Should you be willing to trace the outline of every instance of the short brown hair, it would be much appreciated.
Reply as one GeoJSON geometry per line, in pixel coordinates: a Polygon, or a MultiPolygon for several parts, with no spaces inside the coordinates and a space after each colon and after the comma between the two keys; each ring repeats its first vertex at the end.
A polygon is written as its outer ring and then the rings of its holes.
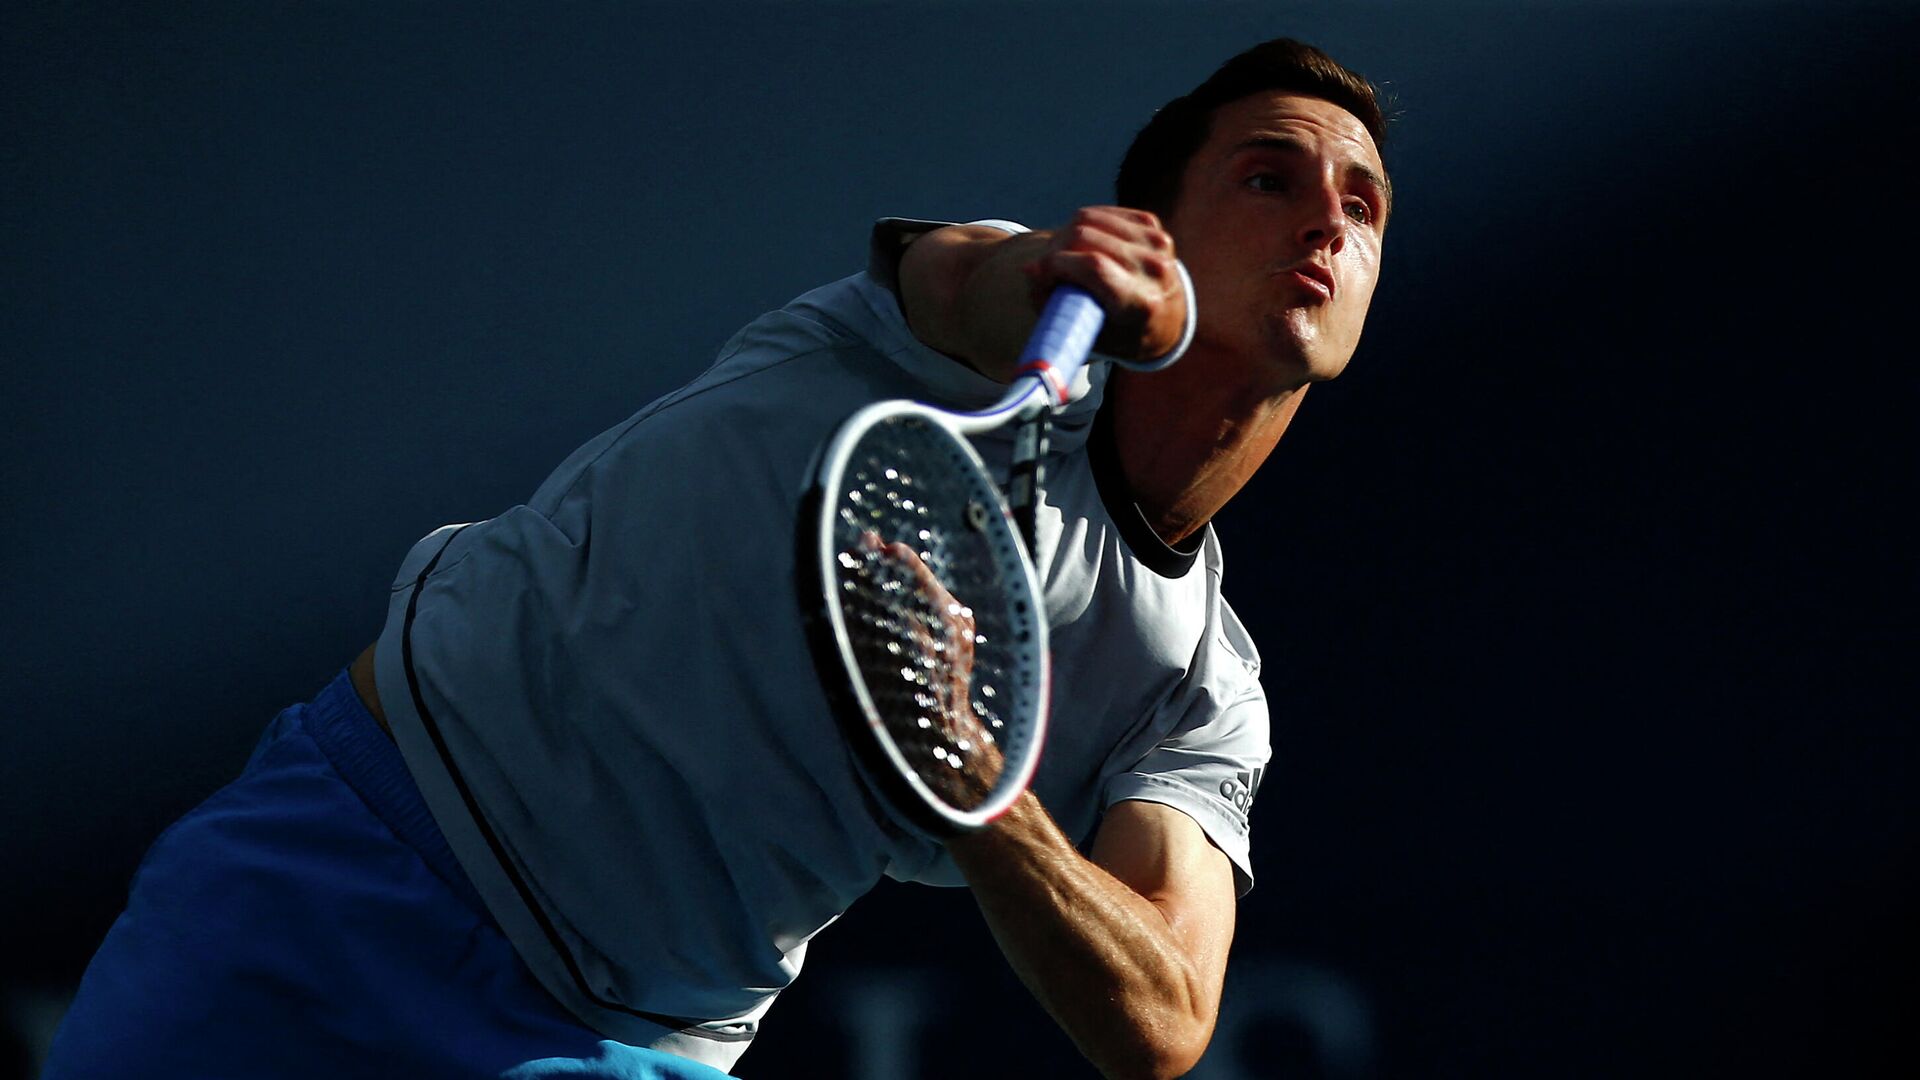
{"type": "Polygon", "coordinates": [[[1116,177],[1116,202],[1120,205],[1149,210],[1166,218],[1179,197],[1181,178],[1188,162],[1209,137],[1213,114],[1220,107],[1256,93],[1278,90],[1322,99],[1349,111],[1362,123],[1378,147],[1385,145],[1385,121],[1375,88],[1365,78],[1338,63],[1320,49],[1289,38],[1279,38],[1256,45],[1230,59],[1191,92],[1162,106],[1137,134],[1124,157],[1116,177]]]}

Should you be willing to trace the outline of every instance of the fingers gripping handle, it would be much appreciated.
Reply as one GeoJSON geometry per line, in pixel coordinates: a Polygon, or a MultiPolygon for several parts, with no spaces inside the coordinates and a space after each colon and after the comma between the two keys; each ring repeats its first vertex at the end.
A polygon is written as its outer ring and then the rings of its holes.
{"type": "Polygon", "coordinates": [[[1021,355],[1015,378],[1031,376],[1039,379],[1046,388],[1050,405],[1066,404],[1073,380],[1086,361],[1104,320],[1104,313],[1090,294],[1076,286],[1060,285],[1051,294],[1021,355]]]}

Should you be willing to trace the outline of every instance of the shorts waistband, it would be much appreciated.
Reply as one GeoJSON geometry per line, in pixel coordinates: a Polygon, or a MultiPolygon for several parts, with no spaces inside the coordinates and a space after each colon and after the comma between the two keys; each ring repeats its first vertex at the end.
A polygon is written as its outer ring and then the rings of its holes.
{"type": "Polygon", "coordinates": [[[353,687],[345,668],[307,706],[303,717],[306,728],[334,768],[381,820],[466,902],[483,917],[488,912],[475,889],[458,864],[442,831],[438,828],[394,741],[382,730],[353,687]]]}

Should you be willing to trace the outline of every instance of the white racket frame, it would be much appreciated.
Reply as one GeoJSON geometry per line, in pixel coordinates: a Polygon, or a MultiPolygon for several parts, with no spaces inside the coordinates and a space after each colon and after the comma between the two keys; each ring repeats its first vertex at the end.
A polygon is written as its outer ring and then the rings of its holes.
{"type": "Polygon", "coordinates": [[[845,420],[831,440],[815,480],[822,497],[815,529],[816,574],[832,637],[847,676],[846,681],[871,737],[899,776],[948,831],[978,831],[1008,809],[1028,787],[1038,764],[1050,712],[1050,669],[1048,629],[1035,568],[1000,487],[966,436],[999,426],[1012,413],[1040,406],[1032,400],[1043,392],[1038,384],[1022,387],[993,409],[979,414],[953,414],[915,402],[901,400],[883,401],[864,407],[845,420]],[[977,497],[990,500],[996,513],[983,528],[993,530],[988,546],[1002,575],[1026,591],[1025,634],[1030,645],[1018,656],[1009,690],[1017,696],[1012,716],[1033,719],[1018,758],[1008,758],[989,798],[970,810],[956,807],[933,791],[910,763],[885,725],[863,679],[852,674],[861,670],[837,594],[839,550],[834,538],[840,491],[852,452],[863,434],[878,423],[915,415],[946,434],[970,468],[977,497]]]}

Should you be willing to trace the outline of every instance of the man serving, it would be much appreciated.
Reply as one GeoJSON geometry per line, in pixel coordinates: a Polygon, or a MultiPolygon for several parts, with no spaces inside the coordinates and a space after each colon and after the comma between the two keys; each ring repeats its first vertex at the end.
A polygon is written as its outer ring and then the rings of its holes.
{"type": "MultiPolygon", "coordinates": [[[[277,717],[243,775],[156,842],[58,1037],[48,1077],[118,1072],[143,1075],[700,1076],[731,1068],[805,958],[808,942],[881,878],[970,886],[1009,962],[1090,1060],[1109,1076],[1179,1076],[1205,1052],[1217,1012],[1238,895],[1251,885],[1246,815],[1270,750],[1256,651],[1221,594],[1222,548],[1208,523],[1270,454],[1311,383],[1339,375],[1355,350],[1376,280],[1391,194],[1377,147],[1384,127],[1371,87],[1317,50],[1285,39],[1252,48],[1156,114],[1125,156],[1115,201],[1044,233],[1001,222],[954,226],[890,219],[876,229],[870,271],[811,292],[740,330],[706,374],[580,448],[524,503],[486,521],[429,533],[402,561],[380,639],[318,697],[277,717]],[[1152,375],[1091,365],[1057,417],[1033,553],[1052,637],[1053,713],[1047,748],[1031,790],[986,829],[943,844],[895,819],[852,761],[790,612],[797,505],[813,449],[840,419],[872,400],[909,397],[969,410],[1000,396],[1043,295],[1062,282],[1085,287],[1109,315],[1099,349],[1129,359],[1185,356],[1152,375]]],[[[1003,435],[978,440],[990,467],[1008,456],[1003,435]]]]}

